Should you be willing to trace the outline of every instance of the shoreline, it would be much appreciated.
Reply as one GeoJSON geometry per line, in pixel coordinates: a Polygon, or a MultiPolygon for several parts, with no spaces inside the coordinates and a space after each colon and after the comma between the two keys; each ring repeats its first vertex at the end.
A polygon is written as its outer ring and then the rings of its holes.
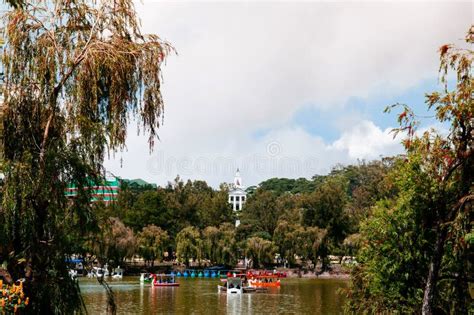
{"type": "Polygon", "coordinates": [[[294,278],[317,279],[330,279],[345,280],[349,280],[350,278],[350,273],[346,272],[343,272],[339,270],[329,271],[318,274],[314,271],[310,271],[288,270],[284,270],[287,274],[287,278],[294,278]]]}
{"type": "MultiPolygon", "coordinates": [[[[278,267],[274,269],[268,268],[264,268],[261,270],[266,270],[271,272],[272,270],[280,272],[285,273],[287,278],[321,279],[350,280],[350,267],[338,264],[330,264],[330,270],[321,273],[320,266],[317,267],[316,270],[312,269],[288,268],[278,267]]],[[[159,271],[164,269],[171,270],[178,270],[183,271],[185,268],[181,266],[178,267],[171,264],[156,264],[151,272],[162,272],[164,271],[159,271]]],[[[146,272],[144,271],[150,272],[147,268],[135,266],[128,266],[128,269],[126,266],[127,275],[139,276],[141,272],[146,272]]],[[[206,269],[207,267],[201,266],[202,269],[206,269]]],[[[235,269],[243,269],[237,267],[235,269]]]]}

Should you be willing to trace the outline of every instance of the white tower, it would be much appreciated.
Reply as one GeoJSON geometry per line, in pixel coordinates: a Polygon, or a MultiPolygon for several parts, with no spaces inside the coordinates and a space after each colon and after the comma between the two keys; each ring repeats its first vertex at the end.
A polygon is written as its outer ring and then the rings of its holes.
{"type": "Polygon", "coordinates": [[[243,188],[242,181],[240,174],[240,173],[239,169],[237,169],[234,179],[234,188],[243,188]]]}
{"type": "MultiPolygon", "coordinates": [[[[242,184],[242,178],[241,178],[239,169],[237,169],[234,179],[234,181],[230,191],[229,192],[229,203],[232,204],[232,209],[237,213],[237,217],[238,215],[242,209],[244,204],[246,201],[246,193],[242,184]]],[[[238,218],[235,223],[236,227],[240,225],[240,221],[238,218]]]]}

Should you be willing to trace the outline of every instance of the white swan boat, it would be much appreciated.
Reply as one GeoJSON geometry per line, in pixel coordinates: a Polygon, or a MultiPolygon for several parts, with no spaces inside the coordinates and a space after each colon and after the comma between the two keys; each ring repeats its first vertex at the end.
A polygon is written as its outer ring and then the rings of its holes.
{"type": "Polygon", "coordinates": [[[112,277],[114,279],[122,279],[123,277],[124,270],[119,266],[113,270],[112,277]]]}
{"type": "Polygon", "coordinates": [[[218,285],[218,291],[221,292],[225,292],[228,294],[242,294],[243,292],[243,283],[241,278],[239,277],[228,277],[225,286],[223,285],[218,285]]]}

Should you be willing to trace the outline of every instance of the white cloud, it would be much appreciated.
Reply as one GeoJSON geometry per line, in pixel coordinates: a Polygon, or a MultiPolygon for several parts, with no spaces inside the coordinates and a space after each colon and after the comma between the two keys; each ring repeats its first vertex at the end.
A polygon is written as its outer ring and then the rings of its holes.
{"type": "Polygon", "coordinates": [[[145,138],[132,135],[128,152],[123,153],[125,167],[120,170],[118,160],[108,163],[108,167],[115,173],[127,178],[140,177],[163,184],[172,179],[178,174],[185,179],[204,179],[215,186],[222,182],[230,182],[236,167],[240,168],[246,185],[252,185],[273,177],[288,177],[292,178],[305,177],[309,178],[316,174],[325,174],[337,163],[347,164],[355,162],[359,159],[372,159],[395,154],[402,152],[399,140],[394,140],[388,129],[382,130],[369,121],[362,121],[342,134],[340,138],[332,143],[326,143],[320,136],[312,136],[302,129],[286,127],[274,130],[257,140],[248,136],[244,136],[237,139],[229,145],[221,147],[217,146],[207,153],[206,148],[200,150],[195,146],[191,149],[180,146],[169,146],[160,144],[152,155],[147,155],[139,148],[146,145],[145,138]],[[168,150],[163,148],[173,148],[168,150]]]}
{"type": "Polygon", "coordinates": [[[402,149],[399,138],[398,140],[393,138],[393,134],[389,131],[393,128],[389,128],[382,130],[376,126],[372,121],[362,121],[361,122],[344,132],[339,139],[332,144],[331,147],[342,151],[346,151],[348,155],[351,159],[375,159],[382,155],[388,156],[400,153],[402,149]]]}
{"type": "MultiPolygon", "coordinates": [[[[472,20],[472,3],[456,3],[418,2],[414,3],[374,2],[297,2],[234,2],[230,3],[202,2],[146,2],[137,6],[145,32],[158,34],[176,47],[179,56],[170,56],[164,69],[165,124],[159,131],[161,140],[155,149],[186,165],[188,161],[231,159],[240,164],[246,158],[265,153],[269,143],[277,142],[281,145],[281,154],[306,160],[316,157],[319,163],[314,170],[297,173],[293,176],[312,176],[316,172],[322,172],[336,163],[393,152],[394,147],[377,126],[377,122],[357,121],[341,127],[341,138],[332,144],[326,143],[321,137],[309,135],[301,129],[288,127],[293,114],[307,104],[316,104],[326,110],[343,107],[351,97],[364,99],[374,94],[392,96],[437,75],[438,58],[436,51],[441,44],[462,38],[472,20]],[[250,135],[260,128],[271,128],[271,132],[262,138],[256,139],[250,135]]],[[[172,171],[165,173],[156,171],[156,156],[149,156],[145,137],[135,137],[135,129],[131,128],[128,143],[129,152],[123,154],[123,169],[117,160],[105,163],[109,169],[125,177],[139,177],[162,184],[176,176],[172,171]]],[[[219,182],[231,180],[232,174],[198,172],[194,169],[180,166],[183,177],[206,179],[216,186],[219,182]]],[[[291,172],[273,172],[262,174],[254,171],[248,175],[247,183],[254,184],[263,179],[280,175],[291,176],[291,172]]],[[[348,116],[340,117],[341,121],[355,121],[348,116]]]]}

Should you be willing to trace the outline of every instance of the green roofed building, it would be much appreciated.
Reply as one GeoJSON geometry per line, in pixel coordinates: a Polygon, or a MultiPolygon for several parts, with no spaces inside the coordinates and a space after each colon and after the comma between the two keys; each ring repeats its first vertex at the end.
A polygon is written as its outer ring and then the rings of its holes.
{"type": "MultiPolygon", "coordinates": [[[[91,179],[88,189],[92,189],[91,196],[91,201],[93,202],[102,201],[108,203],[116,201],[118,197],[120,190],[121,184],[124,183],[132,184],[134,186],[145,187],[147,186],[155,188],[157,187],[156,184],[151,184],[141,179],[130,180],[112,176],[98,183],[94,182],[91,179]]],[[[78,189],[76,185],[70,184],[66,190],[66,196],[70,198],[74,198],[77,194],[78,189]]]]}
{"type": "Polygon", "coordinates": [[[152,183],[149,183],[142,179],[138,178],[139,179],[121,179],[122,182],[126,182],[128,185],[138,187],[148,187],[157,188],[157,185],[152,183]]]}
{"type": "MultiPolygon", "coordinates": [[[[112,177],[104,180],[98,183],[90,181],[90,186],[87,188],[92,190],[91,195],[91,201],[94,202],[98,201],[102,201],[106,203],[113,202],[117,200],[120,188],[120,179],[116,177],[112,177]]],[[[66,196],[72,198],[76,196],[78,188],[75,184],[70,184],[66,190],[66,196]]]]}

